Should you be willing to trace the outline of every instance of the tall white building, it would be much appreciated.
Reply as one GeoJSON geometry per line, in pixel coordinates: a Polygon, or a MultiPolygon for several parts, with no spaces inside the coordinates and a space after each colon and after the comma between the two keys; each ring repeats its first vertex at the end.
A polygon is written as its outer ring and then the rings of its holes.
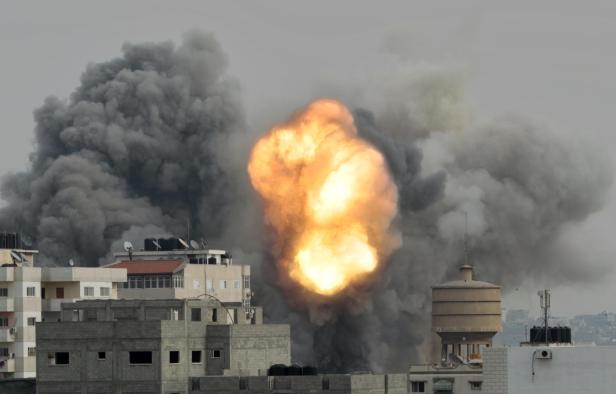
{"type": "Polygon", "coordinates": [[[114,269],[75,267],[34,267],[34,259],[37,251],[16,248],[17,244],[8,244],[4,242],[0,247],[0,378],[24,378],[36,376],[36,358],[35,327],[37,322],[46,321],[56,321],[60,319],[61,307],[62,302],[71,302],[82,299],[106,299],[117,298],[118,285],[126,281],[126,269],[114,269]]]}

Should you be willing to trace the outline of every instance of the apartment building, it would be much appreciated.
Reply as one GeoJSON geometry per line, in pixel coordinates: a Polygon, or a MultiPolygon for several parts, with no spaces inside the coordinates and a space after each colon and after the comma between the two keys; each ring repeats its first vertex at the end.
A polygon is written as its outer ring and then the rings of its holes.
{"type": "Polygon", "coordinates": [[[0,379],[9,378],[21,378],[36,377],[36,324],[43,321],[56,321],[60,318],[62,302],[98,298],[109,299],[117,297],[118,284],[126,281],[126,270],[122,269],[111,270],[100,268],[66,267],[34,267],[37,251],[19,248],[18,237],[14,235],[7,241],[6,234],[0,234],[0,246],[5,248],[0,250],[0,379]]]}
{"type": "Polygon", "coordinates": [[[267,374],[267,369],[273,364],[290,364],[290,329],[288,325],[263,324],[260,319],[244,320],[230,325],[219,317],[226,308],[215,299],[203,299],[131,300],[104,300],[82,301],[62,304],[61,322],[44,322],[37,325],[37,393],[44,393],[188,393],[194,380],[204,376],[223,375],[257,376],[267,374]]]}
{"type": "Polygon", "coordinates": [[[250,265],[234,264],[232,256],[224,250],[208,249],[200,247],[193,241],[191,246],[178,238],[160,239],[156,240],[151,238],[144,241],[144,248],[139,251],[130,250],[115,254],[116,262],[105,267],[112,268],[123,268],[127,270],[127,282],[118,289],[118,298],[141,299],[156,299],[212,297],[227,305],[242,305],[246,310],[250,310],[252,294],[250,282],[250,265]]]}

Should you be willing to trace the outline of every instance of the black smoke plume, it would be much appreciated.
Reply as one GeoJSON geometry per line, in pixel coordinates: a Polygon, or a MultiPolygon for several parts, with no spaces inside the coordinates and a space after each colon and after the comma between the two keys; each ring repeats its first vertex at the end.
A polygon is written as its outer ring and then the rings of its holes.
{"type": "Polygon", "coordinates": [[[522,117],[506,116],[484,124],[473,123],[464,106],[462,83],[455,72],[426,73],[379,80],[379,86],[359,87],[373,95],[364,100],[356,98],[357,86],[344,86],[329,95],[355,108],[355,120],[360,134],[383,152],[401,194],[397,225],[402,235],[402,247],[391,257],[370,288],[355,289],[326,303],[309,301],[299,304],[278,286],[267,237],[263,235],[256,195],[250,191],[245,170],[252,135],[247,132],[237,83],[225,73],[226,58],[212,36],[193,31],[177,46],[171,43],[125,44],[121,58],[89,65],[82,76],[80,85],[67,101],[51,97],[36,112],[35,144],[29,170],[5,178],[0,191],[7,204],[0,212],[0,229],[27,234],[41,251],[45,264],[64,265],[71,257],[82,265],[98,265],[123,238],[134,239],[159,233],[184,234],[189,226],[195,238],[203,237],[222,248],[232,249],[237,261],[252,264],[257,304],[263,305],[268,321],[292,323],[294,361],[317,364],[323,371],[405,370],[411,361],[421,361],[429,343],[430,286],[449,277],[464,260],[463,241],[468,234],[471,261],[481,279],[512,286],[527,277],[555,276],[564,280],[593,280],[602,270],[588,270],[562,242],[561,233],[603,207],[612,178],[603,152],[565,138],[522,117]]]}
{"type": "Polygon", "coordinates": [[[177,48],[172,42],[123,45],[123,56],[107,62],[89,64],[81,79],[81,83],[68,100],[49,97],[35,113],[35,148],[29,170],[9,176],[2,184],[2,197],[8,204],[0,213],[0,228],[21,232],[32,239],[40,250],[43,263],[63,266],[71,257],[80,265],[96,266],[112,244],[130,229],[133,236],[150,235],[153,229],[184,235],[192,228],[193,233],[209,239],[224,233],[231,202],[237,197],[235,179],[237,156],[230,141],[234,136],[245,132],[244,119],[236,82],[225,75],[226,58],[213,36],[191,31],[177,48]]]}

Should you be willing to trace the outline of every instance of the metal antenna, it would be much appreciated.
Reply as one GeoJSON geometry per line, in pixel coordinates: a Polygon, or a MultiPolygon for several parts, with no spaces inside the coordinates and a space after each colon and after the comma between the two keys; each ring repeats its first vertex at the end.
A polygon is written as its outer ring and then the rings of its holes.
{"type": "Polygon", "coordinates": [[[465,264],[469,264],[468,245],[468,215],[467,211],[464,211],[465,219],[465,235],[464,239],[465,257],[465,264]]]}
{"type": "Polygon", "coordinates": [[[548,320],[550,304],[550,289],[546,289],[538,292],[540,299],[540,305],[544,316],[544,334],[545,346],[549,346],[548,330],[549,330],[548,324],[548,320]]]}

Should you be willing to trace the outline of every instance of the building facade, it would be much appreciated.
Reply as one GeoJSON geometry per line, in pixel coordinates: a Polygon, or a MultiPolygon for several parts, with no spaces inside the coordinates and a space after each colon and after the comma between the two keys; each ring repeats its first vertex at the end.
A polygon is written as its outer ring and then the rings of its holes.
{"type": "Polygon", "coordinates": [[[144,249],[139,251],[129,251],[115,254],[116,262],[105,267],[112,268],[126,268],[128,273],[127,282],[119,290],[119,298],[146,299],[196,298],[206,295],[216,298],[225,305],[242,305],[246,310],[250,310],[252,294],[250,281],[251,273],[249,265],[235,264],[230,254],[223,250],[184,247],[185,243],[178,238],[171,238],[167,240],[145,239],[144,249]],[[161,248],[154,248],[151,242],[156,242],[161,248]]]}
{"type": "Polygon", "coordinates": [[[264,375],[272,364],[290,364],[290,329],[288,325],[269,325],[255,319],[230,324],[217,318],[225,308],[215,299],[172,299],[167,300],[116,300],[80,301],[62,305],[62,322],[42,322],[37,328],[37,392],[42,393],[189,393],[193,379],[210,375],[228,375],[249,376],[264,375]]]}
{"type": "Polygon", "coordinates": [[[616,370],[616,347],[610,346],[548,346],[528,346],[492,348],[484,352],[483,382],[483,394],[512,394],[517,393],[534,394],[551,393],[574,394],[584,393],[603,394],[614,393],[616,389],[616,375],[612,371],[616,370]]]}
{"type": "Polygon", "coordinates": [[[126,282],[126,270],[121,269],[110,270],[99,268],[63,267],[34,267],[34,258],[38,251],[21,249],[0,249],[0,378],[21,378],[36,377],[36,324],[42,321],[60,319],[61,303],[80,299],[97,298],[114,299],[117,295],[118,283],[126,282]]]}

